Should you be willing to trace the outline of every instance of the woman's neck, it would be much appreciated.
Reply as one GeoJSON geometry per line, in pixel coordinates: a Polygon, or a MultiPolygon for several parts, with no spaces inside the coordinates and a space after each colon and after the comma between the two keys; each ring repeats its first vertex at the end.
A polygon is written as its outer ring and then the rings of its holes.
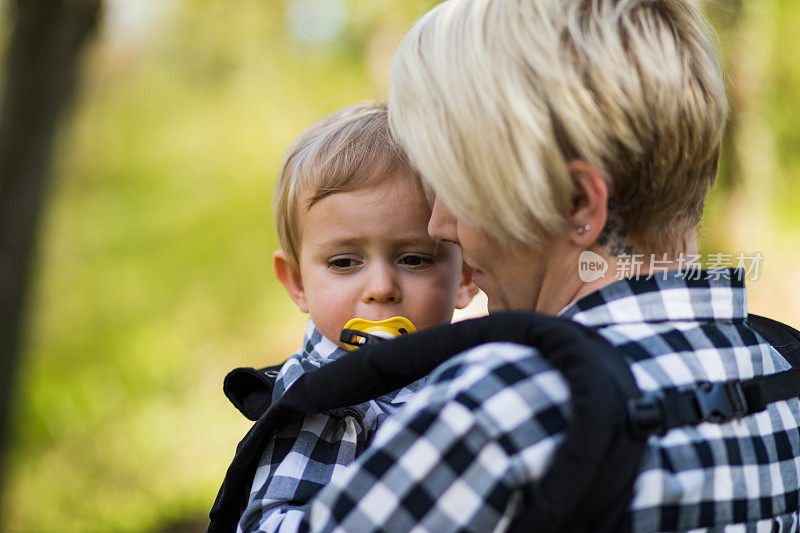
{"type": "Polygon", "coordinates": [[[560,288],[564,291],[559,297],[555,295],[543,295],[536,309],[549,314],[556,314],[579,299],[621,279],[646,277],[651,274],[655,275],[666,271],[686,268],[687,258],[697,254],[697,246],[693,230],[685,236],[683,242],[671,248],[678,251],[667,252],[663,251],[645,251],[642,247],[628,246],[620,255],[612,254],[609,246],[598,246],[578,253],[576,276],[572,284],[565,284],[560,288]],[[566,301],[565,305],[559,304],[566,301]]]}

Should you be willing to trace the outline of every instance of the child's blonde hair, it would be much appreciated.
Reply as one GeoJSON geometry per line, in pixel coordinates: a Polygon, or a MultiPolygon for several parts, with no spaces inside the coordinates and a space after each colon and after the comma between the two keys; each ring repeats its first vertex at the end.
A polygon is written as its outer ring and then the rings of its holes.
{"type": "Polygon", "coordinates": [[[386,105],[378,103],[363,103],[342,109],[316,123],[300,135],[289,148],[278,175],[274,201],[274,218],[281,246],[295,261],[299,261],[300,238],[299,217],[301,210],[307,210],[318,201],[334,193],[358,190],[376,184],[390,176],[398,175],[417,176],[411,167],[405,154],[394,142],[389,131],[386,105]]]}

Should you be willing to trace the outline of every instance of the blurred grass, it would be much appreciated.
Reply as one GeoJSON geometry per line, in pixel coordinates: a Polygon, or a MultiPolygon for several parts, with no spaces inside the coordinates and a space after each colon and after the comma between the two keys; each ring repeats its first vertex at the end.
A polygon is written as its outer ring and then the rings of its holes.
{"type": "MultiPolygon", "coordinates": [[[[271,222],[271,183],[284,149],[295,136],[316,119],[350,102],[386,95],[388,66],[394,47],[411,22],[434,2],[354,0],[347,3],[349,18],[343,36],[331,44],[300,43],[287,32],[283,2],[186,0],[182,2],[144,3],[159,12],[131,34],[121,25],[109,25],[91,52],[79,101],[61,136],[53,186],[47,204],[31,302],[28,339],[17,395],[11,479],[4,501],[5,531],[162,531],[177,523],[202,524],[237,442],[249,426],[221,394],[221,379],[230,367],[276,363],[297,348],[305,321],[273,278],[270,261],[277,242],[271,222]]],[[[712,194],[703,232],[703,250],[762,251],[766,257],[762,280],[750,286],[755,310],[800,325],[796,258],[800,157],[800,115],[796,99],[800,76],[794,37],[800,27],[800,5],[784,0],[766,3],[773,26],[767,71],[752,100],[775,145],[774,180],[737,182],[724,167],[720,187],[712,194]],[[765,185],[769,210],[761,215],[735,197],[765,185]],[[729,221],[737,216],[757,231],[750,233],[729,221]]],[[[733,29],[723,40],[726,51],[737,38],[733,29]]],[[[4,24],[0,24],[0,45],[5,41],[4,24]]]]}
{"type": "MultiPolygon", "coordinates": [[[[153,24],[159,32],[117,38],[110,26],[92,49],[78,106],[60,138],[54,185],[48,199],[32,298],[29,333],[16,406],[12,475],[5,501],[5,531],[153,531],[207,514],[237,441],[249,426],[220,393],[225,371],[240,365],[263,365],[281,360],[299,346],[305,320],[271,277],[271,254],[278,245],[271,223],[271,182],[285,148],[294,136],[316,119],[348,103],[385,94],[385,68],[379,80],[369,68],[377,35],[399,39],[405,26],[424,8],[408,4],[401,11],[362,2],[351,2],[347,38],[332,45],[302,44],[285,33],[282,4],[246,0],[235,3],[189,1],[166,8],[153,24]]],[[[389,48],[376,61],[392,56],[389,48]]]]}

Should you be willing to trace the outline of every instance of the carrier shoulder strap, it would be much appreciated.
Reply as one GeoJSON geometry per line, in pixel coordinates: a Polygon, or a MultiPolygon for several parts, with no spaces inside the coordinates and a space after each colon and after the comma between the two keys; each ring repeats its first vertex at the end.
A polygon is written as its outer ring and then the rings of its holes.
{"type": "Polygon", "coordinates": [[[234,369],[226,375],[223,385],[223,392],[232,404],[247,418],[253,421],[258,420],[270,406],[272,402],[272,396],[277,376],[284,363],[259,369],[248,367],[242,367],[234,369]]]}
{"type": "MultiPolygon", "coordinates": [[[[509,531],[607,531],[629,528],[620,520],[628,506],[647,438],[676,427],[708,422],[722,422],[765,409],[769,403],[797,396],[800,389],[800,368],[743,381],[707,384],[645,396],[637,387],[624,354],[601,337],[597,332],[568,320],[522,313],[504,313],[438,327],[388,342],[366,346],[299,378],[259,419],[240,444],[212,510],[209,531],[233,531],[246,501],[250,483],[270,430],[288,417],[320,412],[361,403],[406,385],[428,374],[449,357],[486,342],[503,341],[533,346],[560,371],[570,388],[573,417],[546,473],[526,496],[522,512],[512,523],[509,531]]],[[[795,365],[800,348],[800,333],[785,325],[752,314],[747,323],[795,365]]],[[[263,392],[265,380],[247,371],[241,382],[263,392]]],[[[255,415],[265,404],[255,396],[246,395],[255,415]]]]}
{"type": "Polygon", "coordinates": [[[766,317],[749,313],[745,323],[752,329],[758,333],[783,356],[792,367],[796,368],[800,368],[800,332],[788,325],[766,317]]]}
{"type": "MultiPolygon", "coordinates": [[[[569,320],[516,312],[509,312],[437,327],[387,342],[365,346],[298,378],[272,406],[264,412],[241,442],[211,511],[209,531],[233,531],[247,499],[250,482],[272,428],[289,417],[320,412],[361,403],[403,387],[428,374],[447,359],[477,345],[496,341],[511,342],[535,347],[562,373],[571,391],[573,419],[566,431],[565,442],[556,453],[556,468],[548,468],[537,491],[542,526],[559,526],[571,518],[574,505],[594,483],[607,451],[625,431],[625,399],[641,395],[621,353],[593,330],[569,320]]],[[[252,375],[242,382],[263,389],[260,379],[252,375]]]]}

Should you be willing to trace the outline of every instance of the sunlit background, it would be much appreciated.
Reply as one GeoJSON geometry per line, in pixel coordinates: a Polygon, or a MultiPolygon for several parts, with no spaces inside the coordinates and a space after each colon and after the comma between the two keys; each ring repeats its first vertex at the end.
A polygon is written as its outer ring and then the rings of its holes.
{"type": "MultiPolygon", "coordinates": [[[[411,22],[436,2],[418,0],[106,0],[102,25],[83,63],[83,78],[72,113],[61,125],[53,181],[47,196],[29,308],[28,324],[14,410],[9,476],[3,496],[2,531],[201,531],[207,526],[206,515],[236,445],[249,426],[221,394],[221,378],[234,366],[261,366],[280,361],[298,347],[305,319],[272,276],[270,258],[278,243],[271,221],[271,186],[285,147],[309,124],[338,108],[360,100],[386,97],[391,55],[411,22]]],[[[701,237],[703,252],[764,254],[759,280],[750,284],[751,309],[800,327],[800,257],[795,251],[800,233],[800,66],[800,4],[795,0],[716,0],[708,12],[720,33],[734,112],[717,189],[710,201],[701,237]]],[[[6,45],[12,21],[8,0],[0,0],[0,47],[6,45]]],[[[468,312],[481,313],[482,301],[468,312]]]]}

